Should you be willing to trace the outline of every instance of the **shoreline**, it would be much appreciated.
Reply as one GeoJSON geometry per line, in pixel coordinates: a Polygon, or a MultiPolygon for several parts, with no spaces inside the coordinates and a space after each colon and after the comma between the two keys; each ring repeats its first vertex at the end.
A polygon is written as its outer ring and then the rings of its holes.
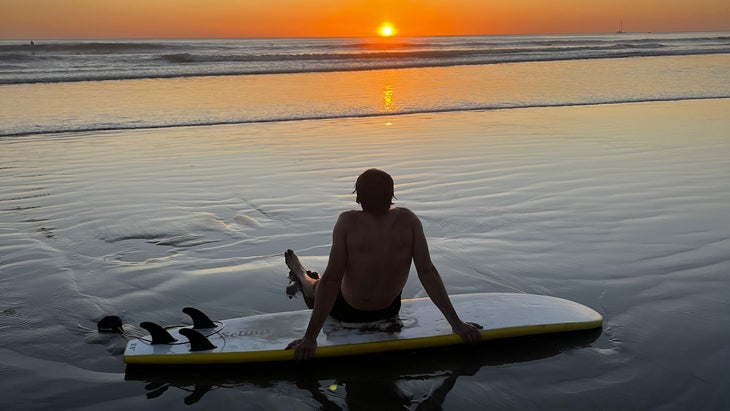
{"type": "Polygon", "coordinates": [[[153,126],[122,128],[95,128],[75,130],[61,130],[55,131],[19,133],[15,134],[0,134],[0,139],[18,137],[27,137],[49,135],[66,135],[132,131],[146,131],[165,129],[249,125],[273,123],[308,122],[312,121],[347,120],[377,118],[386,118],[404,116],[458,113],[481,112],[554,108],[587,107],[596,106],[619,105],[663,103],[690,101],[718,101],[730,99],[730,96],[703,97],[688,97],[629,101],[603,102],[564,104],[554,104],[496,107],[482,107],[463,109],[448,109],[428,111],[416,111],[410,112],[406,111],[395,113],[377,113],[357,115],[350,115],[300,118],[239,121],[207,123],[197,123],[153,126]]]}

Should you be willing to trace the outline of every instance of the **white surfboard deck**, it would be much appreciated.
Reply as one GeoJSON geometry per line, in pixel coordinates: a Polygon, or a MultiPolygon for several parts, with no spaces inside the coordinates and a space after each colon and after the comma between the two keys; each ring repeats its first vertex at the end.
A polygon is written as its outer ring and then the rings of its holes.
{"type": "MultiPolygon", "coordinates": [[[[124,352],[124,361],[129,364],[212,364],[293,360],[293,350],[284,350],[288,343],[304,335],[312,310],[257,315],[221,321],[216,329],[199,329],[217,348],[204,351],[191,352],[188,340],[178,332],[182,327],[168,328],[168,332],[179,341],[171,344],[151,344],[148,336],[129,341],[124,352]]],[[[481,293],[449,296],[462,321],[476,322],[485,327],[481,331],[483,340],[599,328],[604,320],[599,313],[578,303],[550,296],[502,293],[481,293]]],[[[357,324],[340,322],[332,318],[328,318],[317,340],[318,346],[314,357],[332,357],[443,346],[463,343],[461,338],[454,334],[447,321],[429,298],[403,300],[399,316],[400,330],[392,330],[393,321],[357,324]]]]}

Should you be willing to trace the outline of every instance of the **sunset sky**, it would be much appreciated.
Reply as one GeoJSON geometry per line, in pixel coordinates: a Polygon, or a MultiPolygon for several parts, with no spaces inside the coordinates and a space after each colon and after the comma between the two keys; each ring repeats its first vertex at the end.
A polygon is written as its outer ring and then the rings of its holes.
{"type": "Polygon", "coordinates": [[[102,0],[0,0],[0,39],[109,38],[273,37],[366,36],[376,35],[378,28],[385,21],[391,22],[400,36],[436,35],[567,33],[615,32],[623,19],[624,31],[648,32],[673,31],[709,31],[730,30],[730,0],[417,0],[102,0]]]}

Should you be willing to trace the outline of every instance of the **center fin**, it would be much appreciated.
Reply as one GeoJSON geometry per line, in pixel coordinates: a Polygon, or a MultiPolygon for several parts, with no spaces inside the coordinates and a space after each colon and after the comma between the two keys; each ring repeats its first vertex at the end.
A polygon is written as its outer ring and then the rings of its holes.
{"type": "Polygon", "coordinates": [[[201,311],[195,308],[191,307],[185,307],[182,311],[187,314],[192,318],[193,322],[193,329],[204,329],[215,328],[216,326],[210,318],[205,314],[201,311]]]}

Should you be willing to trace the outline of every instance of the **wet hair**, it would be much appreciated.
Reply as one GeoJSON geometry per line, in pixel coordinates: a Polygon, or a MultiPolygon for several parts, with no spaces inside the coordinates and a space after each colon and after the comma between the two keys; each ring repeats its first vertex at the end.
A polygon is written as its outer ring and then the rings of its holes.
{"type": "Polygon", "coordinates": [[[365,171],[358,178],[355,185],[356,201],[361,205],[363,210],[375,214],[385,214],[393,203],[394,195],[394,182],[391,176],[387,173],[381,170],[372,168],[365,171]]]}

